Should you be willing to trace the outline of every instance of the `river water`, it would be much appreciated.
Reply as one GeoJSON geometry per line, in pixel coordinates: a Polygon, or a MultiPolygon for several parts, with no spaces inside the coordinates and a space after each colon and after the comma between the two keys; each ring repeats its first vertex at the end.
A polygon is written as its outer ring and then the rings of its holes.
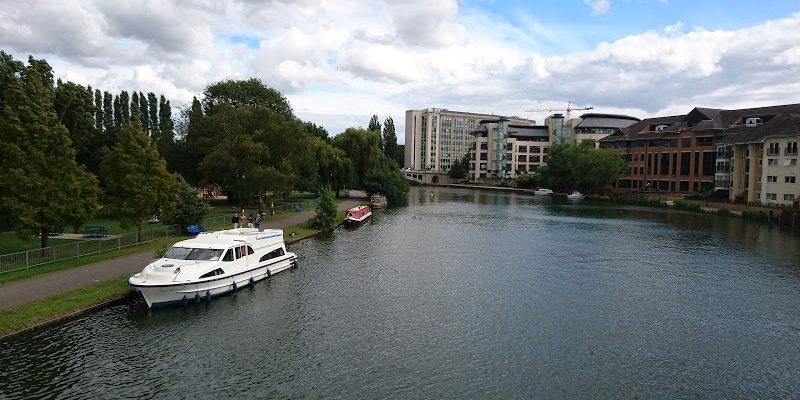
{"type": "Polygon", "coordinates": [[[0,344],[0,398],[505,398],[710,398],[795,397],[800,395],[800,237],[776,228],[731,218],[585,202],[574,204],[531,196],[458,189],[412,187],[409,206],[377,213],[366,224],[289,246],[300,255],[300,267],[211,303],[147,311],[139,301],[123,304],[0,344]]]}

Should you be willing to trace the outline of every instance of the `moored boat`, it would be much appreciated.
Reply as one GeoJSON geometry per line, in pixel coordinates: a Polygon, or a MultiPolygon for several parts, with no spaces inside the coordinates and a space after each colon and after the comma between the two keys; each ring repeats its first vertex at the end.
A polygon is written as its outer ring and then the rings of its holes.
{"type": "Polygon", "coordinates": [[[371,196],[370,197],[370,202],[373,208],[378,208],[378,209],[387,207],[388,203],[386,197],[382,195],[375,194],[371,196]]]}
{"type": "Polygon", "coordinates": [[[567,195],[567,198],[573,200],[577,200],[585,198],[585,195],[576,190],[570,190],[567,195]]]}
{"type": "Polygon", "coordinates": [[[360,205],[347,210],[346,218],[345,220],[349,223],[358,223],[364,221],[372,215],[372,211],[370,207],[365,205],[360,205]]]}
{"type": "Polygon", "coordinates": [[[553,196],[553,191],[550,189],[542,188],[538,188],[540,189],[536,189],[534,192],[535,195],[544,196],[553,196]]]}
{"type": "Polygon", "coordinates": [[[241,228],[212,232],[200,233],[197,237],[175,243],[162,257],[149,263],[141,272],[135,274],[129,278],[129,283],[134,290],[142,295],[149,308],[178,302],[209,300],[214,296],[221,295],[270,277],[275,274],[296,265],[296,254],[286,251],[282,230],[274,229],[259,230],[250,228],[241,228]]]}

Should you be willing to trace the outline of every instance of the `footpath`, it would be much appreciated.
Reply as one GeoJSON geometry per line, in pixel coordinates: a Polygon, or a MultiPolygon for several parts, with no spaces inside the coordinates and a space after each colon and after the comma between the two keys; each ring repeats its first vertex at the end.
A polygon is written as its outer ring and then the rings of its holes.
{"type": "MultiPolygon", "coordinates": [[[[57,272],[42,275],[0,286],[0,310],[9,309],[16,306],[90,285],[102,281],[130,275],[141,270],[144,266],[154,258],[152,249],[139,253],[57,272]]],[[[288,216],[268,221],[263,224],[264,228],[281,229],[298,224],[311,218],[315,215],[315,210],[307,210],[288,216]]],[[[361,198],[349,198],[339,203],[338,210],[347,210],[365,201],[361,198]]]]}

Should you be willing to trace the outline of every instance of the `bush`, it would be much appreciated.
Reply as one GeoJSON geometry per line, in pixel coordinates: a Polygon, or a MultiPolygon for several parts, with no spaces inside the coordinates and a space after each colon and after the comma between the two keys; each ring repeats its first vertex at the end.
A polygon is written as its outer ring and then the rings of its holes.
{"type": "Polygon", "coordinates": [[[723,208],[721,208],[717,210],[716,214],[722,216],[731,216],[732,214],[729,209],[723,208]]]}
{"type": "Polygon", "coordinates": [[[310,220],[310,225],[314,228],[324,232],[331,232],[336,226],[336,206],[333,193],[327,188],[320,191],[320,199],[316,208],[316,215],[310,220]]]}
{"type": "Polygon", "coordinates": [[[674,208],[680,210],[698,212],[702,211],[700,205],[683,201],[678,201],[674,203],[674,208]]]}

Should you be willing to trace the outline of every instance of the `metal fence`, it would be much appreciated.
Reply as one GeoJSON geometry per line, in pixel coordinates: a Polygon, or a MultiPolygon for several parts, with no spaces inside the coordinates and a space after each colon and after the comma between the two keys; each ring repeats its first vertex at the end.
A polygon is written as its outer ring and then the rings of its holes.
{"type": "MultiPolygon", "coordinates": [[[[137,243],[137,232],[132,232],[93,239],[82,240],[66,244],[8,254],[0,255],[0,274],[8,272],[90,255],[123,248],[160,239],[179,235],[181,232],[178,225],[164,225],[144,230],[142,241],[137,243]]],[[[205,230],[209,231],[230,226],[230,217],[225,215],[203,219],[201,224],[205,230]]],[[[276,210],[295,211],[296,204],[275,205],[276,210]]],[[[303,210],[313,209],[316,204],[316,200],[308,200],[301,203],[303,210]]]]}

